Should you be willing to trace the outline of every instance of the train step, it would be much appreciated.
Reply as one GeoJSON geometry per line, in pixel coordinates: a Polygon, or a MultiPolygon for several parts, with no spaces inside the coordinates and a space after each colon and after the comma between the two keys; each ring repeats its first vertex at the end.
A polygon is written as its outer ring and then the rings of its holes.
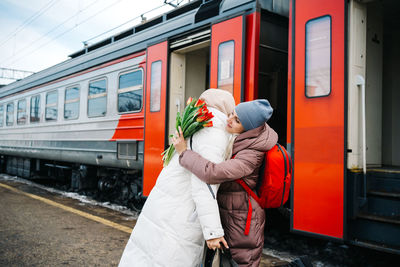
{"type": "Polygon", "coordinates": [[[378,243],[365,241],[357,240],[351,240],[353,241],[349,241],[349,243],[355,245],[363,247],[380,251],[388,253],[396,254],[400,255],[400,248],[387,246],[388,245],[383,245],[378,243]]]}
{"type": "Polygon", "coordinates": [[[392,192],[376,191],[372,190],[368,192],[369,195],[376,196],[391,198],[400,199],[400,193],[394,193],[396,192],[390,193],[392,192]]]}
{"type": "Polygon", "coordinates": [[[362,219],[375,221],[387,223],[396,224],[400,225],[400,216],[379,216],[371,214],[365,213],[359,213],[357,217],[362,219]]]}
{"type": "Polygon", "coordinates": [[[389,168],[385,167],[387,168],[382,168],[368,169],[367,176],[367,186],[369,191],[376,191],[390,193],[400,194],[400,169],[392,167],[393,168],[389,168]]]}
{"type": "Polygon", "coordinates": [[[366,207],[360,210],[359,216],[363,216],[363,214],[367,214],[373,217],[392,218],[397,218],[398,221],[400,217],[400,171],[393,169],[384,168],[378,169],[369,170],[367,174],[367,202],[366,207]]]}
{"type": "Polygon", "coordinates": [[[380,216],[367,213],[359,213],[356,219],[349,222],[349,226],[348,233],[350,241],[360,241],[378,244],[382,245],[385,244],[395,249],[400,253],[400,239],[398,238],[400,235],[400,218],[393,216],[380,216]]]}
{"type": "Polygon", "coordinates": [[[386,217],[400,217],[400,193],[391,193],[380,191],[369,191],[367,195],[367,202],[365,206],[360,211],[360,213],[367,213],[373,215],[381,216],[386,217]]]}
{"type": "Polygon", "coordinates": [[[378,245],[389,252],[400,253],[400,218],[400,169],[395,167],[390,168],[368,169],[366,179],[367,182],[366,187],[367,191],[365,203],[359,201],[363,199],[364,187],[364,178],[361,172],[350,172],[348,176],[348,202],[349,206],[348,211],[348,240],[359,245],[374,248],[378,245]]]}

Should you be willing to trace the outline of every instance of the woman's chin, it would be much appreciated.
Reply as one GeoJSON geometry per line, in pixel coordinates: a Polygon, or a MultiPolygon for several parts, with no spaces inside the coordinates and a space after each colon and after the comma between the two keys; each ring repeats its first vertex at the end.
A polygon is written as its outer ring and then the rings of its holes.
{"type": "Polygon", "coordinates": [[[234,133],[232,128],[227,126],[226,127],[225,129],[228,133],[233,134],[234,133]]]}

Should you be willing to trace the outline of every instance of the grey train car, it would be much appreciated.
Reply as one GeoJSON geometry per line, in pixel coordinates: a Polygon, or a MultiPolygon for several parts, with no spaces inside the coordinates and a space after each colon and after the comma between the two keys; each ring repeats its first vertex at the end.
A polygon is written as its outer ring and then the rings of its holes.
{"type": "MultiPolygon", "coordinates": [[[[70,55],[70,59],[0,89],[0,171],[30,179],[47,177],[68,182],[73,190],[98,187],[99,191],[112,192],[119,202],[140,206],[152,188],[162,167],[161,154],[168,145],[168,134],[173,130],[176,113],[183,110],[185,101],[189,96],[198,97],[206,88],[217,87],[216,78],[218,72],[214,67],[219,57],[211,55],[214,48],[227,41],[220,38],[229,38],[227,52],[234,43],[234,60],[230,56],[220,59],[231,64],[224,82],[226,89],[233,93],[237,102],[243,101],[248,91],[254,94],[255,86],[244,91],[245,69],[244,55],[247,49],[254,50],[257,36],[246,37],[246,32],[253,32],[265,27],[279,32],[276,38],[280,43],[277,49],[287,50],[287,31],[289,0],[279,4],[268,1],[230,1],[193,1],[158,17],[87,47],[70,55]],[[212,27],[219,22],[233,20],[239,21],[240,27],[231,26],[231,33],[226,37],[219,33],[212,33],[212,27]],[[242,61],[240,68],[231,73],[233,63],[238,57],[242,61]],[[252,46],[246,49],[246,42],[252,46]],[[236,81],[231,81],[234,74],[236,81]]],[[[281,57],[278,63],[282,65],[280,77],[286,77],[287,58],[281,57]]],[[[253,62],[248,68],[254,72],[256,66],[253,62]]],[[[253,51],[248,60],[256,58],[257,54],[253,51]]],[[[283,85],[287,82],[281,79],[283,85]]]]}

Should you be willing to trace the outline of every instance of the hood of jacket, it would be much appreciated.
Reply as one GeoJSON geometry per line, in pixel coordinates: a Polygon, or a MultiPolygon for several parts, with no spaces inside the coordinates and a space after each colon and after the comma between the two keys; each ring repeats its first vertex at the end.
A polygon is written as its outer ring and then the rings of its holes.
{"type": "Polygon", "coordinates": [[[233,155],[242,150],[247,149],[255,150],[265,152],[269,150],[277,143],[278,139],[278,134],[266,123],[259,127],[242,133],[237,136],[235,142],[233,146],[233,155]]]}

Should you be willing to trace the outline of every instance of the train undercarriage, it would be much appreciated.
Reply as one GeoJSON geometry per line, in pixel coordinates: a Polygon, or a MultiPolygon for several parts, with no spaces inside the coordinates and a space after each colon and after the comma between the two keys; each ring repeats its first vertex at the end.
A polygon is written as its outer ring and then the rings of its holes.
{"type": "Polygon", "coordinates": [[[12,156],[0,155],[0,173],[5,173],[53,186],[64,191],[76,192],[90,196],[99,201],[106,201],[125,206],[135,211],[141,211],[146,198],[142,196],[142,170],[129,170],[105,167],[94,166],[82,164],[52,161],[40,159],[25,158],[12,156]]]}

